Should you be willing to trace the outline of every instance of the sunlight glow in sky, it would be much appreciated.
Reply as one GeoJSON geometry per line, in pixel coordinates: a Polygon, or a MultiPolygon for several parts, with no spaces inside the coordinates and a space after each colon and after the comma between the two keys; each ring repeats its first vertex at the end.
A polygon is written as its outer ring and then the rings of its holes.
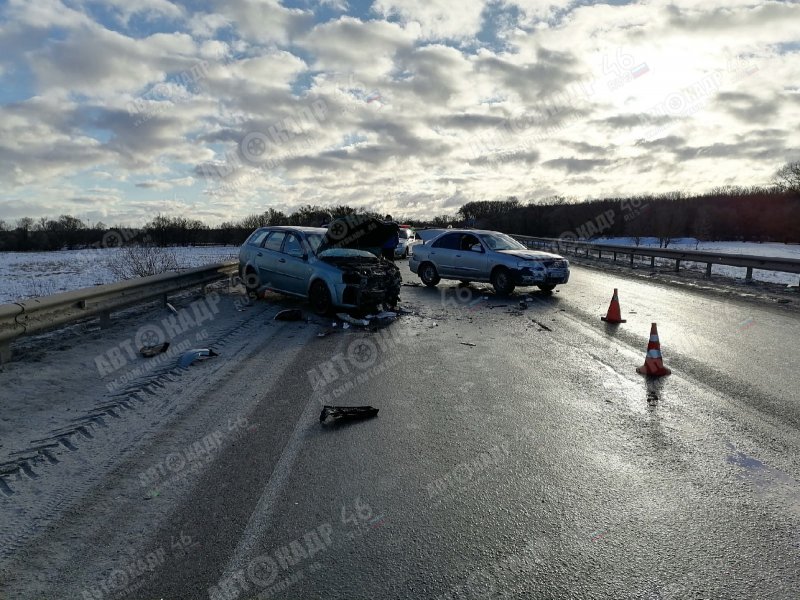
{"type": "Polygon", "coordinates": [[[800,5],[795,2],[728,0],[589,3],[564,0],[399,0],[349,1],[207,0],[187,3],[164,0],[10,0],[0,8],[0,220],[72,214],[90,222],[141,224],[159,212],[189,216],[214,224],[273,207],[287,212],[303,204],[345,204],[419,218],[454,211],[465,202],[516,196],[527,202],[558,195],[582,199],[679,190],[698,192],[725,185],[766,185],[780,164],[800,158],[795,136],[800,116],[800,5]]]}

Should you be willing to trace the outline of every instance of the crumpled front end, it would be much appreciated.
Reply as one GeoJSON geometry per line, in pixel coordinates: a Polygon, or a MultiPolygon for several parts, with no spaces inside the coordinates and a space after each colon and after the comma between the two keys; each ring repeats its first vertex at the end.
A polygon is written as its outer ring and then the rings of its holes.
{"type": "Polygon", "coordinates": [[[516,285],[520,286],[537,285],[554,285],[565,284],[568,282],[570,274],[568,260],[561,258],[548,258],[543,260],[531,261],[520,263],[516,269],[512,269],[512,276],[516,285]]]}
{"type": "Polygon", "coordinates": [[[341,306],[368,310],[384,304],[394,306],[398,302],[402,280],[399,268],[391,262],[376,259],[366,260],[340,258],[325,258],[326,262],[333,264],[341,271],[341,283],[335,284],[336,298],[336,303],[341,306]]]}

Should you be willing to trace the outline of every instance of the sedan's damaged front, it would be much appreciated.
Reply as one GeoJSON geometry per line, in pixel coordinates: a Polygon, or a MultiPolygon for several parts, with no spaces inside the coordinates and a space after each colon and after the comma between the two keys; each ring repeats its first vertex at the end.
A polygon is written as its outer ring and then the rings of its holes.
{"type": "Polygon", "coordinates": [[[392,263],[379,258],[370,252],[358,249],[340,248],[331,248],[318,252],[318,259],[336,267],[341,273],[341,281],[335,284],[337,302],[340,306],[366,310],[384,306],[395,307],[398,301],[402,281],[399,269],[392,263]]]}

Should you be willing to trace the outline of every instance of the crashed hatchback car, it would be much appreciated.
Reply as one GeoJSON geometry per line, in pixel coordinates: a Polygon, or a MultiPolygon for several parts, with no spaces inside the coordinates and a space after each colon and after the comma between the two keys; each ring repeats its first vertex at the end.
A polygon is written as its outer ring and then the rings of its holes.
{"type": "Polygon", "coordinates": [[[239,255],[239,273],[248,291],[255,292],[270,290],[293,296],[308,298],[316,314],[325,314],[336,308],[370,310],[385,307],[394,307],[398,300],[402,280],[398,266],[377,256],[385,243],[395,235],[397,225],[361,216],[354,216],[334,220],[327,228],[280,226],[263,227],[254,231],[241,247],[239,255]]]}
{"type": "Polygon", "coordinates": [[[545,291],[552,291],[556,285],[568,283],[570,273],[568,261],[560,255],[527,249],[524,245],[505,234],[496,231],[474,230],[446,230],[423,244],[416,247],[409,261],[411,271],[418,274],[424,284],[431,287],[437,285],[441,278],[459,280],[463,282],[490,282],[498,294],[504,295],[509,294],[518,286],[536,286],[545,291]]]}

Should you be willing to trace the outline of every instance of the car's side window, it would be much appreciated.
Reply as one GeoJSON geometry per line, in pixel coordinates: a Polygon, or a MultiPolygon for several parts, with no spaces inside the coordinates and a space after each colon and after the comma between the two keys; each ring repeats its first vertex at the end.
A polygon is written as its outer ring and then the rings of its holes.
{"type": "Polygon", "coordinates": [[[443,236],[433,243],[431,247],[446,249],[452,249],[456,250],[460,248],[459,247],[460,234],[451,233],[443,236]]]}
{"type": "Polygon", "coordinates": [[[293,234],[287,234],[283,246],[283,253],[291,256],[301,258],[304,254],[304,249],[298,237],[293,234]]]}
{"type": "Polygon", "coordinates": [[[259,231],[251,235],[247,242],[249,246],[250,245],[256,246],[260,246],[266,237],[269,233],[268,229],[263,231],[259,231]]]}
{"type": "Polygon", "coordinates": [[[280,251],[282,245],[285,237],[286,237],[286,233],[282,232],[272,232],[265,242],[264,247],[266,250],[280,251]]]}
{"type": "Polygon", "coordinates": [[[463,234],[461,241],[461,245],[460,249],[466,251],[471,250],[473,246],[477,246],[482,251],[481,245],[477,237],[471,234],[463,234]]]}

